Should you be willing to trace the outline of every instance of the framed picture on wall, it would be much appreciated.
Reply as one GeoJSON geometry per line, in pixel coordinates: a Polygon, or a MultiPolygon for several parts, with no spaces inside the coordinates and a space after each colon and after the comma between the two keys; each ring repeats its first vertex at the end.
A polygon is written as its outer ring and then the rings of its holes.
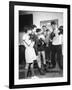
{"type": "Polygon", "coordinates": [[[9,4],[9,88],[21,88],[38,87],[53,86],[66,85],[70,85],[70,5],[58,4],[39,3],[22,2],[10,1],[9,4]]]}

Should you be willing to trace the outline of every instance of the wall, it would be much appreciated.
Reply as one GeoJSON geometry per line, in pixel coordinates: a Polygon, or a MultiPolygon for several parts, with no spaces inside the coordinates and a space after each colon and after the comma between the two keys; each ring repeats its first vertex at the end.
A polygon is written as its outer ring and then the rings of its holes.
{"type": "Polygon", "coordinates": [[[29,12],[25,11],[20,13],[23,14],[33,14],[33,24],[38,25],[36,26],[40,27],[40,21],[49,20],[58,19],[58,23],[60,25],[58,26],[63,25],[63,13],[59,12],[61,13],[55,12],[37,12],[27,11],[29,12]]]}

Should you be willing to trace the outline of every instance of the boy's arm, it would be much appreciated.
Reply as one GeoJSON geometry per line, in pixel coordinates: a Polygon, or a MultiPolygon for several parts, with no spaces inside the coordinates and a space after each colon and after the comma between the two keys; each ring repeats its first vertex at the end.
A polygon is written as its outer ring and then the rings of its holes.
{"type": "Polygon", "coordinates": [[[34,46],[35,42],[33,40],[30,45],[32,48],[34,46]]]}

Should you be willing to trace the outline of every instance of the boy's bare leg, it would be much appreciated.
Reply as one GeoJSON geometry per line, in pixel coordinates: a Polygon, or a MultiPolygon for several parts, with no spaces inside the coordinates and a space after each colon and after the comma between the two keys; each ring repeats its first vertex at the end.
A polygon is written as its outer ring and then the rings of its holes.
{"type": "Polygon", "coordinates": [[[27,78],[27,76],[29,64],[27,63],[25,67],[25,78],[27,78]]]}
{"type": "Polygon", "coordinates": [[[43,61],[43,65],[42,66],[44,71],[47,72],[48,72],[47,66],[46,62],[45,53],[46,52],[42,51],[43,61]]]}
{"type": "Polygon", "coordinates": [[[41,68],[41,53],[39,51],[38,54],[37,59],[39,68],[41,68]]]}
{"type": "Polygon", "coordinates": [[[38,70],[41,75],[45,75],[45,74],[41,68],[41,52],[38,52],[37,62],[38,64],[38,70]]]}
{"type": "Polygon", "coordinates": [[[33,62],[31,65],[31,71],[33,77],[35,75],[33,66],[33,62]]]}
{"type": "Polygon", "coordinates": [[[43,59],[43,64],[46,64],[45,53],[44,51],[40,52],[42,53],[43,59]]]}

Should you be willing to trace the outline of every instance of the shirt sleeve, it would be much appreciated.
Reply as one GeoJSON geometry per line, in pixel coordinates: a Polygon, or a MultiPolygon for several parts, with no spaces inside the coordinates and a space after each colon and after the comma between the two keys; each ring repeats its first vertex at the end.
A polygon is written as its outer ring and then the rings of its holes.
{"type": "Polygon", "coordinates": [[[63,35],[61,35],[61,41],[63,45],[63,35]]]}

